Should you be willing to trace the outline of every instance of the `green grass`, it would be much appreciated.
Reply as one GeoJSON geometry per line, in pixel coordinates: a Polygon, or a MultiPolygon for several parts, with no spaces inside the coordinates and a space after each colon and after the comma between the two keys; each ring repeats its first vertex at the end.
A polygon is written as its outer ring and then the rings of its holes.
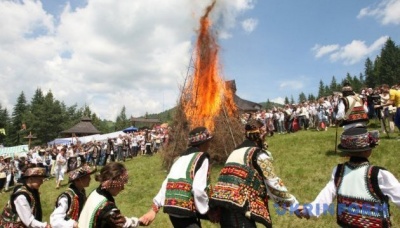
{"type": "MultiPolygon", "coordinates": [[[[268,138],[269,144],[269,149],[273,154],[276,173],[280,176],[291,193],[302,203],[306,203],[312,201],[329,180],[333,167],[347,159],[335,154],[335,128],[331,128],[326,132],[319,132],[312,130],[283,135],[277,135],[268,138]]],[[[129,171],[130,180],[124,191],[116,197],[117,205],[125,216],[134,216],[139,217],[148,211],[152,203],[152,199],[157,193],[167,173],[162,167],[162,158],[159,154],[152,157],[143,156],[126,161],[125,164],[129,171]]],[[[381,135],[381,144],[374,150],[370,160],[372,164],[385,167],[399,179],[400,171],[398,149],[400,142],[395,139],[398,135],[397,131],[389,140],[385,135],[381,135]]],[[[301,220],[293,215],[278,216],[271,201],[269,206],[272,215],[273,227],[337,227],[335,216],[326,215],[317,219],[301,220]]],[[[57,196],[65,189],[67,185],[59,189],[55,189],[55,180],[51,179],[43,184],[40,190],[45,221],[49,221],[49,216],[54,207],[57,196]]],[[[159,212],[156,219],[150,227],[171,227],[168,217],[164,212],[159,212]]],[[[396,206],[391,205],[393,227],[400,227],[400,211],[396,206]]],[[[221,165],[213,165],[212,170],[212,183],[216,182],[221,165]]],[[[1,193],[0,198],[0,205],[5,205],[10,193],[1,193]]],[[[88,195],[99,184],[93,180],[87,191],[88,195]]],[[[203,227],[220,227],[206,221],[202,221],[203,227]]],[[[338,139],[342,130],[339,128],[338,139]]]]}

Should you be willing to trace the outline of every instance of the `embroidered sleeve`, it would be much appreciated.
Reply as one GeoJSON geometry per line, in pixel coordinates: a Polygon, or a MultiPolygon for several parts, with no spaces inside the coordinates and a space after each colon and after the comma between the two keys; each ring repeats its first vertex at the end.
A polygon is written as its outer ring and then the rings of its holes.
{"type": "Polygon", "coordinates": [[[193,182],[193,190],[194,199],[197,211],[201,214],[205,214],[208,210],[209,209],[208,202],[209,200],[208,195],[206,189],[207,189],[208,179],[208,168],[209,166],[208,159],[205,159],[199,170],[196,173],[193,182]]]}
{"type": "Polygon", "coordinates": [[[28,201],[24,195],[19,195],[14,201],[15,206],[19,217],[24,224],[28,227],[35,227],[42,228],[46,227],[47,223],[43,222],[41,222],[35,219],[28,201]]]}
{"type": "Polygon", "coordinates": [[[59,228],[57,227],[64,228],[72,228],[75,222],[77,222],[72,219],[66,220],[66,214],[68,210],[68,201],[67,196],[64,196],[60,197],[57,203],[57,207],[55,209],[52,213],[50,217],[50,223],[53,228],[59,228]]]}
{"type": "Polygon", "coordinates": [[[284,205],[288,206],[293,204],[298,203],[298,202],[294,196],[289,193],[287,189],[282,180],[278,177],[274,171],[274,169],[272,163],[268,158],[269,157],[265,154],[260,154],[257,159],[257,163],[259,166],[262,172],[264,180],[265,185],[266,185],[269,196],[277,203],[280,205],[284,205]]]}
{"type": "Polygon", "coordinates": [[[124,227],[124,225],[126,222],[126,218],[121,214],[119,209],[117,208],[116,208],[115,204],[111,203],[107,205],[101,210],[99,215],[97,224],[101,224],[100,227],[120,228],[124,227]]]}
{"type": "Polygon", "coordinates": [[[398,207],[400,207],[400,183],[393,174],[388,171],[384,170],[380,170],[378,174],[378,181],[379,187],[381,190],[383,194],[387,195],[392,202],[398,207]]]}

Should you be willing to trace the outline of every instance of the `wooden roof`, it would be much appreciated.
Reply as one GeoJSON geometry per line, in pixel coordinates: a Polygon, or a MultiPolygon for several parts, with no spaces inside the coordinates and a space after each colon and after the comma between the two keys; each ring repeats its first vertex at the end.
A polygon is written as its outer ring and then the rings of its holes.
{"type": "Polygon", "coordinates": [[[235,94],[234,96],[234,100],[237,106],[237,107],[240,111],[249,112],[249,111],[252,112],[258,111],[262,109],[262,105],[261,104],[246,100],[241,98],[235,94]]]}
{"type": "Polygon", "coordinates": [[[231,88],[234,94],[234,99],[235,103],[240,111],[249,112],[247,111],[253,112],[258,111],[262,109],[262,105],[258,103],[243,99],[236,95],[236,93],[237,89],[235,80],[228,80],[230,81],[225,81],[226,85],[227,86],[231,88]]]}
{"type": "Polygon", "coordinates": [[[87,117],[83,117],[79,123],[69,129],[65,130],[60,133],[65,134],[70,134],[89,135],[102,133],[98,130],[97,130],[95,126],[91,123],[91,119],[87,117]]]}
{"type": "Polygon", "coordinates": [[[133,122],[146,123],[161,123],[160,119],[150,118],[137,118],[131,117],[131,121],[133,122]]]}

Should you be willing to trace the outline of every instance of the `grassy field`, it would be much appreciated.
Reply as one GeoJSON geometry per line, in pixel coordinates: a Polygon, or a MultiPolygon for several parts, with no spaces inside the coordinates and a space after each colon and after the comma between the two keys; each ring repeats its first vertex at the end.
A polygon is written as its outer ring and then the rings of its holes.
{"type": "MultiPolygon", "coordinates": [[[[314,130],[303,131],[292,134],[278,135],[269,138],[270,150],[273,154],[276,173],[281,177],[291,193],[295,195],[301,204],[312,201],[329,180],[333,167],[347,159],[335,154],[335,128],[331,128],[326,132],[318,132],[314,130]]],[[[130,180],[124,191],[116,197],[117,204],[124,215],[139,217],[148,211],[155,196],[167,174],[166,170],[162,168],[162,157],[158,154],[152,157],[142,156],[124,162],[130,173],[130,180]]],[[[396,177],[400,179],[399,151],[400,141],[397,140],[398,134],[397,132],[387,139],[385,135],[381,135],[381,143],[373,152],[369,162],[375,165],[383,166],[393,173],[396,177]]],[[[337,227],[335,216],[326,215],[316,219],[304,220],[288,214],[281,216],[277,214],[271,202],[270,207],[274,227],[337,227]]],[[[55,190],[55,180],[51,179],[43,184],[40,190],[44,215],[44,220],[48,221],[57,197],[66,187],[66,180],[63,187],[55,190]]],[[[171,227],[168,216],[160,211],[151,227],[171,227]]],[[[400,209],[391,204],[391,210],[393,227],[400,227],[400,209]]],[[[216,182],[221,165],[213,165],[212,170],[212,183],[216,182]]],[[[1,193],[0,198],[0,205],[5,205],[10,193],[1,193]]],[[[99,185],[93,179],[91,185],[87,190],[88,194],[99,185]]],[[[202,227],[218,227],[220,226],[204,221],[202,227]]],[[[341,129],[339,129],[338,138],[340,138],[341,129]]]]}

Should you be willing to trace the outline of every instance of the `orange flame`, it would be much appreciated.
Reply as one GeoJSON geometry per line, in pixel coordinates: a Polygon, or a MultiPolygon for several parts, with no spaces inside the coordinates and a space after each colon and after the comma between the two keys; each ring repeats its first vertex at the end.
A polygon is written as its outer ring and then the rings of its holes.
{"type": "Polygon", "coordinates": [[[215,0],[210,6],[208,6],[205,14],[200,21],[200,29],[196,47],[195,65],[192,82],[184,89],[184,97],[186,98],[181,101],[183,106],[184,112],[188,120],[192,127],[201,126],[205,126],[212,132],[215,126],[215,117],[221,114],[221,108],[226,115],[232,116],[236,109],[233,98],[233,93],[230,87],[226,86],[223,80],[219,74],[218,68],[219,64],[218,59],[218,54],[219,48],[214,35],[210,30],[211,21],[209,20],[208,16],[215,4],[215,0]]]}

